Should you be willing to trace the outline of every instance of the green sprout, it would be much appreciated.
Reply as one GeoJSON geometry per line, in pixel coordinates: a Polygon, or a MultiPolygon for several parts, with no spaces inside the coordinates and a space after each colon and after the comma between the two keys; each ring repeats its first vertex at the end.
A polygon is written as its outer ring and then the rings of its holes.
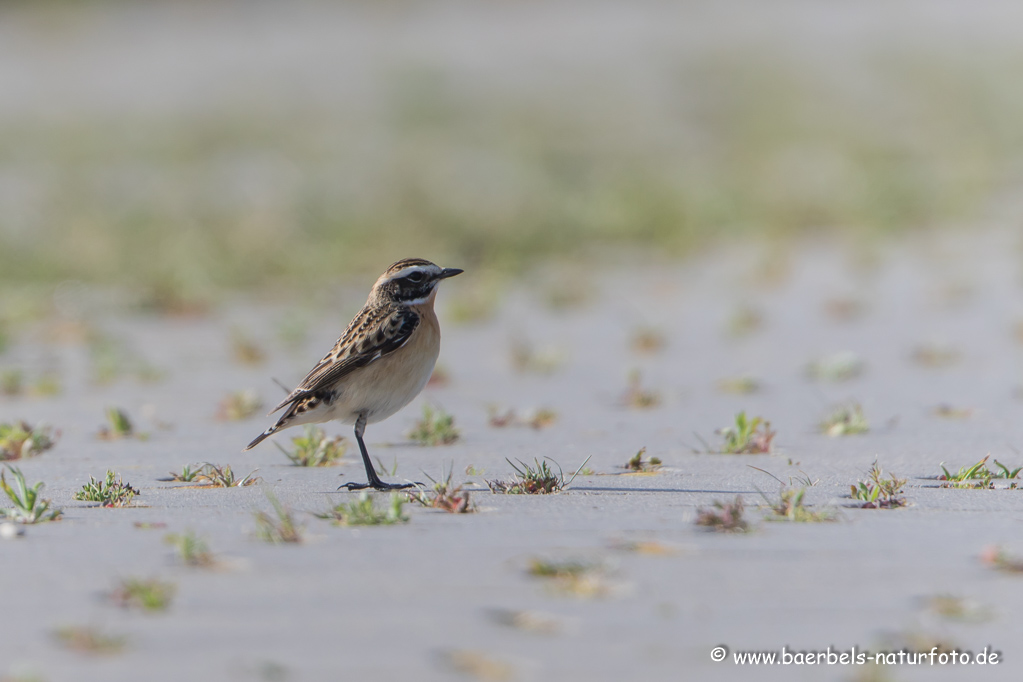
{"type": "Polygon", "coordinates": [[[452,482],[453,471],[449,470],[445,480],[437,481],[428,476],[433,483],[432,488],[428,490],[421,487],[415,490],[405,492],[408,500],[429,508],[439,509],[451,513],[469,513],[477,511],[475,504],[471,503],[469,491],[463,490],[462,485],[454,486],[452,482]]]}
{"type": "Polygon", "coordinates": [[[54,446],[60,432],[55,433],[51,427],[40,425],[33,427],[25,422],[21,422],[0,424],[0,461],[12,460],[31,457],[38,455],[54,446]]]}
{"type": "Polygon", "coordinates": [[[133,422],[125,411],[118,408],[111,407],[106,410],[107,425],[101,427],[97,437],[102,440],[120,440],[134,437],[136,435],[133,422]]]}
{"type": "Polygon", "coordinates": [[[90,481],[79,491],[73,494],[73,499],[78,501],[99,502],[101,507],[127,507],[134,497],[140,494],[139,490],[134,488],[129,484],[122,482],[121,477],[108,469],[105,479],[101,481],[90,476],[90,481]]]}
{"type": "Polygon", "coordinates": [[[127,639],[122,636],[109,635],[94,627],[86,626],[70,626],[57,629],[53,634],[57,642],[65,648],[77,652],[100,655],[109,655],[121,652],[127,644],[127,639]]]}
{"type": "Polygon", "coordinates": [[[728,502],[714,501],[712,508],[705,508],[698,510],[695,524],[716,532],[733,533],[744,533],[751,530],[750,524],[744,517],[744,501],[737,495],[734,502],[728,502]]]}
{"type": "Polygon", "coordinates": [[[869,429],[869,424],[863,412],[861,405],[855,403],[848,406],[841,407],[834,412],[820,424],[821,431],[830,437],[836,437],[867,433],[869,429]]]}
{"type": "Polygon", "coordinates": [[[440,409],[436,410],[428,403],[423,404],[423,415],[415,427],[408,435],[410,439],[422,445],[431,446],[446,445],[454,443],[460,438],[460,434],[454,425],[454,416],[440,409]]]}
{"type": "Polygon", "coordinates": [[[718,452],[725,454],[763,454],[771,452],[773,439],[777,433],[770,429],[770,422],[760,417],[748,418],[744,411],[736,414],[734,425],[717,431],[724,438],[724,442],[718,452]]]}
{"type": "Polygon", "coordinates": [[[661,468],[662,462],[658,457],[651,457],[648,459],[643,459],[647,449],[644,445],[632,458],[627,461],[623,468],[633,472],[652,472],[661,468]]]}
{"type": "Polygon", "coordinates": [[[254,390],[243,390],[231,393],[224,397],[218,407],[216,418],[221,421],[242,421],[250,418],[262,409],[263,401],[254,390]]]}
{"type": "Polygon", "coordinates": [[[0,487],[15,507],[8,509],[0,509],[0,515],[12,521],[27,524],[58,520],[62,515],[62,511],[58,509],[50,509],[51,500],[40,498],[39,493],[44,486],[43,482],[36,483],[33,487],[27,484],[21,471],[13,467],[7,467],[10,471],[14,480],[13,486],[7,482],[5,477],[6,471],[0,471],[0,487]]]}
{"type": "Polygon", "coordinates": [[[548,494],[561,491],[573,481],[591,457],[587,457],[582,464],[567,481],[559,464],[553,462],[558,468],[558,474],[554,473],[552,468],[548,464],[548,457],[542,461],[534,458],[535,466],[531,466],[519,460],[519,466],[506,459],[516,473],[516,478],[510,481],[492,480],[487,480],[486,483],[492,492],[500,494],[548,494]]]}
{"type": "Polygon", "coordinates": [[[111,600],[118,605],[127,608],[140,608],[144,610],[153,612],[166,610],[170,604],[176,589],[172,583],[161,581],[157,579],[146,579],[128,578],[122,580],[110,595],[111,600]]]}
{"type": "Polygon", "coordinates": [[[204,539],[190,530],[180,534],[167,534],[163,540],[175,548],[182,563],[188,566],[202,568],[209,568],[216,565],[216,561],[204,539]]]}
{"type": "Polygon", "coordinates": [[[884,478],[882,470],[875,461],[869,471],[867,480],[859,482],[855,485],[850,486],[852,498],[862,503],[861,508],[895,508],[907,505],[907,501],[902,495],[906,479],[900,479],[890,473],[888,478],[884,478]]]}
{"type": "Polygon", "coordinates": [[[347,441],[343,436],[328,437],[322,428],[306,425],[304,435],[291,438],[294,448],[290,453],[275,441],[274,443],[295,466],[312,467],[330,466],[339,463],[345,454],[347,447],[347,441]]]}
{"type": "Polygon", "coordinates": [[[642,376],[640,370],[632,370],[629,375],[627,388],[622,395],[621,402],[626,406],[635,409],[646,409],[654,407],[660,404],[661,398],[659,393],[642,385],[642,376]]]}
{"type": "Polygon", "coordinates": [[[783,487],[780,491],[778,501],[772,501],[765,497],[772,514],[766,518],[772,521],[786,521],[803,523],[824,522],[834,521],[836,518],[834,513],[830,511],[812,511],[804,505],[805,488],[793,488],[783,487]]]}
{"type": "Polygon", "coordinates": [[[612,587],[605,576],[606,570],[604,566],[598,563],[577,560],[557,561],[533,558],[527,568],[527,574],[547,581],[555,591],[579,597],[588,598],[604,597],[611,593],[612,587]]]}
{"type": "Polygon", "coordinates": [[[274,515],[261,511],[254,512],[257,529],[257,538],[274,544],[293,543],[299,543],[302,539],[302,528],[295,521],[290,510],[286,508],[272,492],[267,491],[266,495],[273,508],[274,515]]]}
{"type": "Polygon", "coordinates": [[[332,520],[335,524],[347,526],[366,525],[391,525],[409,522],[409,517],[403,513],[404,498],[396,492],[390,495],[388,508],[380,510],[376,508],[373,497],[364,491],[355,501],[340,504],[323,513],[315,514],[317,518],[332,520]]]}
{"type": "Polygon", "coordinates": [[[842,352],[823,357],[810,363],[807,368],[807,373],[810,378],[832,382],[840,382],[849,380],[861,375],[865,367],[862,359],[853,352],[842,352]]]}

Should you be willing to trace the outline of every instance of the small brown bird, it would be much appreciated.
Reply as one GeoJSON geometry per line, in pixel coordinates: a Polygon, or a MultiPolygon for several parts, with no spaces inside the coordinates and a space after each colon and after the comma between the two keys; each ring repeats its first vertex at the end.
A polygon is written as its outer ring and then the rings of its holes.
{"type": "Polygon", "coordinates": [[[438,282],[461,273],[462,269],[442,268],[426,260],[413,258],[396,262],[376,281],[365,305],[344,331],[333,348],[270,414],[287,407],[277,422],[253,440],[244,450],[249,450],[277,431],[291,426],[336,420],[353,425],[368,478],[368,484],[349,483],[342,487],[355,490],[371,487],[380,490],[407,488],[414,484],[388,484],[381,481],[371,464],[363,436],[366,425],[384,420],[410,403],[422,390],[431,376],[440,349],[440,330],[434,307],[438,282]]]}

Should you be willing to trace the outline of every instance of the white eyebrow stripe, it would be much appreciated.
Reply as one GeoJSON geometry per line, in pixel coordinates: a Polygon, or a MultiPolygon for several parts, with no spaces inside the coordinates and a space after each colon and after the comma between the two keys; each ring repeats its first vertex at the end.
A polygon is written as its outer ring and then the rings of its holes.
{"type": "Polygon", "coordinates": [[[397,279],[405,277],[413,272],[421,272],[428,275],[434,271],[428,266],[410,266],[390,275],[389,279],[397,279]]]}

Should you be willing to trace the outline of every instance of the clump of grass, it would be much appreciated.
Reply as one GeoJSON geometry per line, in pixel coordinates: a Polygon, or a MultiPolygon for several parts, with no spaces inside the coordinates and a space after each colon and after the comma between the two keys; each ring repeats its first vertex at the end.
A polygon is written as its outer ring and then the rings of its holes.
{"type": "Polygon", "coordinates": [[[605,568],[599,563],[575,560],[557,561],[535,558],[530,561],[526,571],[531,576],[546,580],[555,591],[580,597],[593,598],[607,596],[612,590],[605,576],[605,568]]]}
{"type": "Polygon", "coordinates": [[[127,578],[122,580],[110,595],[111,601],[124,608],[139,608],[149,612],[165,611],[169,606],[176,590],[175,584],[155,579],[127,578]]]}
{"type": "Polygon", "coordinates": [[[515,669],[508,663],[498,660],[487,654],[477,651],[460,649],[443,652],[443,661],[454,671],[465,675],[473,679],[491,682],[507,682],[515,678],[515,669]]]}
{"type": "Polygon", "coordinates": [[[255,366],[264,363],[266,359],[266,353],[261,347],[242,330],[238,328],[233,328],[230,337],[231,357],[239,364],[250,366],[255,366]]]}
{"type": "Polygon", "coordinates": [[[856,403],[841,407],[828,416],[820,425],[822,432],[831,437],[837,437],[867,433],[869,429],[869,423],[863,412],[861,404],[856,403]]]}
{"type": "Polygon", "coordinates": [[[318,518],[330,520],[339,525],[349,526],[364,525],[392,525],[409,522],[409,517],[403,513],[403,496],[394,491],[390,496],[389,505],[384,509],[378,509],[375,505],[374,498],[364,491],[355,501],[340,504],[323,513],[314,515],[318,518]]]}
{"type": "Polygon", "coordinates": [[[545,635],[558,635],[566,628],[564,622],[556,616],[540,612],[511,609],[490,609],[488,613],[491,619],[498,624],[528,632],[545,635]]]}
{"type": "Polygon", "coordinates": [[[121,477],[108,469],[105,479],[101,481],[90,476],[90,481],[84,485],[82,489],[73,495],[73,500],[92,502],[99,502],[102,507],[126,507],[141,492],[129,484],[122,482],[121,477]]]}
{"type": "Polygon", "coordinates": [[[127,646],[127,637],[107,634],[95,627],[89,626],[68,626],[57,629],[54,633],[55,640],[63,647],[76,652],[99,655],[110,655],[120,653],[127,646]]]}
{"type": "Polygon", "coordinates": [[[296,523],[290,510],[285,507],[273,493],[267,492],[267,498],[273,507],[273,515],[261,510],[254,513],[257,528],[256,532],[259,539],[275,544],[292,543],[299,543],[302,539],[302,528],[296,523]]]}
{"type": "Polygon", "coordinates": [[[662,331],[651,327],[643,327],[638,329],[634,330],[630,342],[631,349],[635,352],[643,354],[651,354],[659,352],[666,346],[666,337],[662,331]]]}
{"type": "Polygon", "coordinates": [[[44,486],[43,482],[36,483],[33,487],[27,484],[21,471],[13,467],[6,467],[12,474],[14,485],[9,484],[6,479],[6,470],[0,472],[0,487],[15,507],[8,509],[0,509],[0,515],[12,521],[27,524],[58,520],[62,515],[62,511],[58,509],[50,509],[51,500],[40,498],[39,493],[44,486]]]}
{"type": "Polygon", "coordinates": [[[762,328],[764,323],[764,319],[761,312],[749,305],[742,305],[737,308],[728,320],[726,327],[728,335],[738,338],[748,336],[762,328]]]}
{"type": "Polygon", "coordinates": [[[629,375],[627,389],[622,393],[621,401],[625,406],[636,409],[645,409],[654,407],[660,404],[661,398],[659,393],[643,386],[642,381],[642,376],[640,370],[632,370],[629,375]]]}
{"type": "Polygon", "coordinates": [[[982,562],[998,570],[1005,572],[1018,574],[1023,572],[1023,558],[1009,554],[1001,548],[997,546],[989,546],[982,551],[981,558],[982,562]]]}
{"type": "Polygon", "coordinates": [[[651,457],[648,459],[643,459],[647,449],[644,445],[632,458],[630,458],[622,468],[635,472],[652,472],[661,468],[662,464],[661,458],[651,457]]]}
{"type": "Polygon", "coordinates": [[[744,517],[745,507],[741,496],[736,496],[735,502],[728,502],[714,501],[712,507],[698,510],[695,524],[716,532],[737,533],[745,533],[751,529],[749,522],[744,517]]]}
{"type": "Polygon", "coordinates": [[[31,457],[38,455],[54,446],[59,435],[51,427],[44,425],[31,426],[23,421],[18,422],[0,424],[0,461],[5,461],[31,457]]]}
{"type": "Polygon", "coordinates": [[[512,409],[501,411],[492,405],[488,409],[488,422],[491,427],[500,428],[511,426],[519,426],[528,427],[539,430],[549,427],[557,420],[558,415],[555,410],[547,408],[539,408],[528,411],[520,416],[512,409]]]}
{"type": "Polygon", "coordinates": [[[554,373],[561,365],[563,361],[561,353],[553,349],[537,349],[527,341],[519,339],[511,343],[510,354],[512,367],[519,372],[546,375],[554,373]]]}
{"type": "Polygon", "coordinates": [[[258,393],[252,390],[243,390],[230,393],[222,399],[218,406],[216,418],[221,421],[242,421],[250,418],[263,408],[263,402],[258,393]]]}
{"type": "Polygon", "coordinates": [[[452,444],[460,438],[460,433],[454,425],[454,416],[441,409],[436,410],[428,403],[423,404],[423,416],[408,435],[411,440],[425,446],[435,446],[452,444]]]}
{"type": "Polygon", "coordinates": [[[906,483],[906,479],[901,479],[892,474],[885,478],[882,470],[875,460],[869,472],[867,480],[859,482],[855,485],[851,485],[851,498],[861,503],[859,506],[863,508],[886,508],[890,509],[904,506],[908,503],[903,494],[903,489],[906,483]]]}
{"type": "Polygon", "coordinates": [[[180,534],[168,534],[164,537],[164,541],[175,548],[180,559],[186,566],[202,568],[211,568],[217,563],[205,540],[192,531],[188,530],[180,534]]]}
{"type": "Polygon", "coordinates": [[[762,389],[760,382],[755,378],[748,376],[739,376],[721,379],[717,384],[718,389],[722,392],[732,394],[746,395],[758,392],[762,389]]]}
{"type": "Polygon", "coordinates": [[[21,395],[24,391],[24,376],[22,371],[18,369],[5,369],[0,372],[0,395],[12,397],[21,395]]]}
{"type": "Polygon", "coordinates": [[[306,425],[303,436],[292,437],[293,450],[289,452],[274,440],[275,444],[295,466],[313,467],[333,466],[341,461],[347,449],[347,441],[343,436],[328,437],[323,429],[310,425],[306,425]]]}
{"type": "Polygon", "coordinates": [[[723,437],[723,442],[718,452],[724,454],[769,454],[772,450],[772,442],[777,432],[770,430],[770,422],[760,417],[749,418],[743,410],[736,415],[734,425],[720,429],[716,432],[723,437]]]}
{"type": "Polygon", "coordinates": [[[212,487],[244,487],[254,485],[263,479],[253,476],[258,469],[251,472],[241,479],[237,478],[229,465],[219,466],[206,462],[198,471],[195,477],[195,482],[212,487]]]}
{"type": "Polygon", "coordinates": [[[438,481],[430,478],[433,484],[429,490],[421,488],[406,492],[408,500],[429,508],[439,509],[451,513],[469,513],[477,511],[475,504],[470,501],[470,492],[463,489],[461,485],[455,486],[452,482],[453,471],[449,471],[444,480],[438,481]]]}
{"type": "Polygon", "coordinates": [[[106,410],[107,425],[101,426],[96,438],[103,440],[118,440],[131,438],[136,436],[134,425],[127,412],[119,408],[111,407],[106,410]]]}
{"type": "MultiPolygon", "coordinates": [[[[1010,480],[1018,478],[1023,467],[1012,469],[995,460],[994,464],[1001,470],[992,472],[986,465],[990,455],[972,465],[960,467],[955,473],[951,472],[942,464],[941,466],[942,472],[937,479],[944,482],[939,487],[948,488],[962,488],[989,489],[994,487],[993,479],[1001,479],[1010,480]]],[[[1008,487],[1015,488],[1017,484],[1013,483],[1008,487]]]]}
{"type": "Polygon", "coordinates": [[[842,382],[858,377],[863,373],[864,363],[859,356],[851,352],[841,352],[820,358],[810,363],[807,368],[807,374],[810,378],[820,380],[832,382],[842,382]]]}
{"type": "Polygon", "coordinates": [[[774,502],[765,498],[771,513],[766,519],[773,521],[785,521],[805,523],[826,522],[834,521],[836,517],[833,511],[815,511],[808,508],[803,504],[806,488],[792,488],[784,487],[780,490],[778,499],[774,502]]]}
{"type": "Polygon", "coordinates": [[[974,600],[948,594],[937,594],[924,599],[927,608],[945,619],[962,622],[977,623],[990,620],[992,614],[990,609],[974,600]]]}
{"type": "Polygon", "coordinates": [[[185,465],[180,473],[174,472],[170,472],[168,477],[157,479],[161,481],[180,482],[191,483],[196,481],[202,470],[203,465],[195,465],[198,467],[193,470],[192,465],[185,465]]]}
{"type": "Polygon", "coordinates": [[[535,466],[531,466],[521,461],[517,465],[506,459],[515,471],[516,477],[510,481],[493,480],[487,480],[486,483],[492,492],[500,494],[547,494],[559,492],[571,483],[589,460],[588,456],[579,468],[567,481],[559,464],[554,463],[558,468],[556,475],[548,463],[548,457],[543,460],[534,459],[535,466]]]}

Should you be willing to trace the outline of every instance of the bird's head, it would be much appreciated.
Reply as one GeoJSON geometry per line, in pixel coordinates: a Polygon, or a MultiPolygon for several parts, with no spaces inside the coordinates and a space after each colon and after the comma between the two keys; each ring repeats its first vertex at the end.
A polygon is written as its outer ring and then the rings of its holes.
{"type": "Polygon", "coordinates": [[[378,299],[408,305],[417,305],[429,301],[435,292],[435,288],[441,280],[460,274],[464,271],[456,268],[442,268],[431,262],[423,259],[412,258],[399,261],[389,267],[374,285],[372,296],[378,299]]]}

